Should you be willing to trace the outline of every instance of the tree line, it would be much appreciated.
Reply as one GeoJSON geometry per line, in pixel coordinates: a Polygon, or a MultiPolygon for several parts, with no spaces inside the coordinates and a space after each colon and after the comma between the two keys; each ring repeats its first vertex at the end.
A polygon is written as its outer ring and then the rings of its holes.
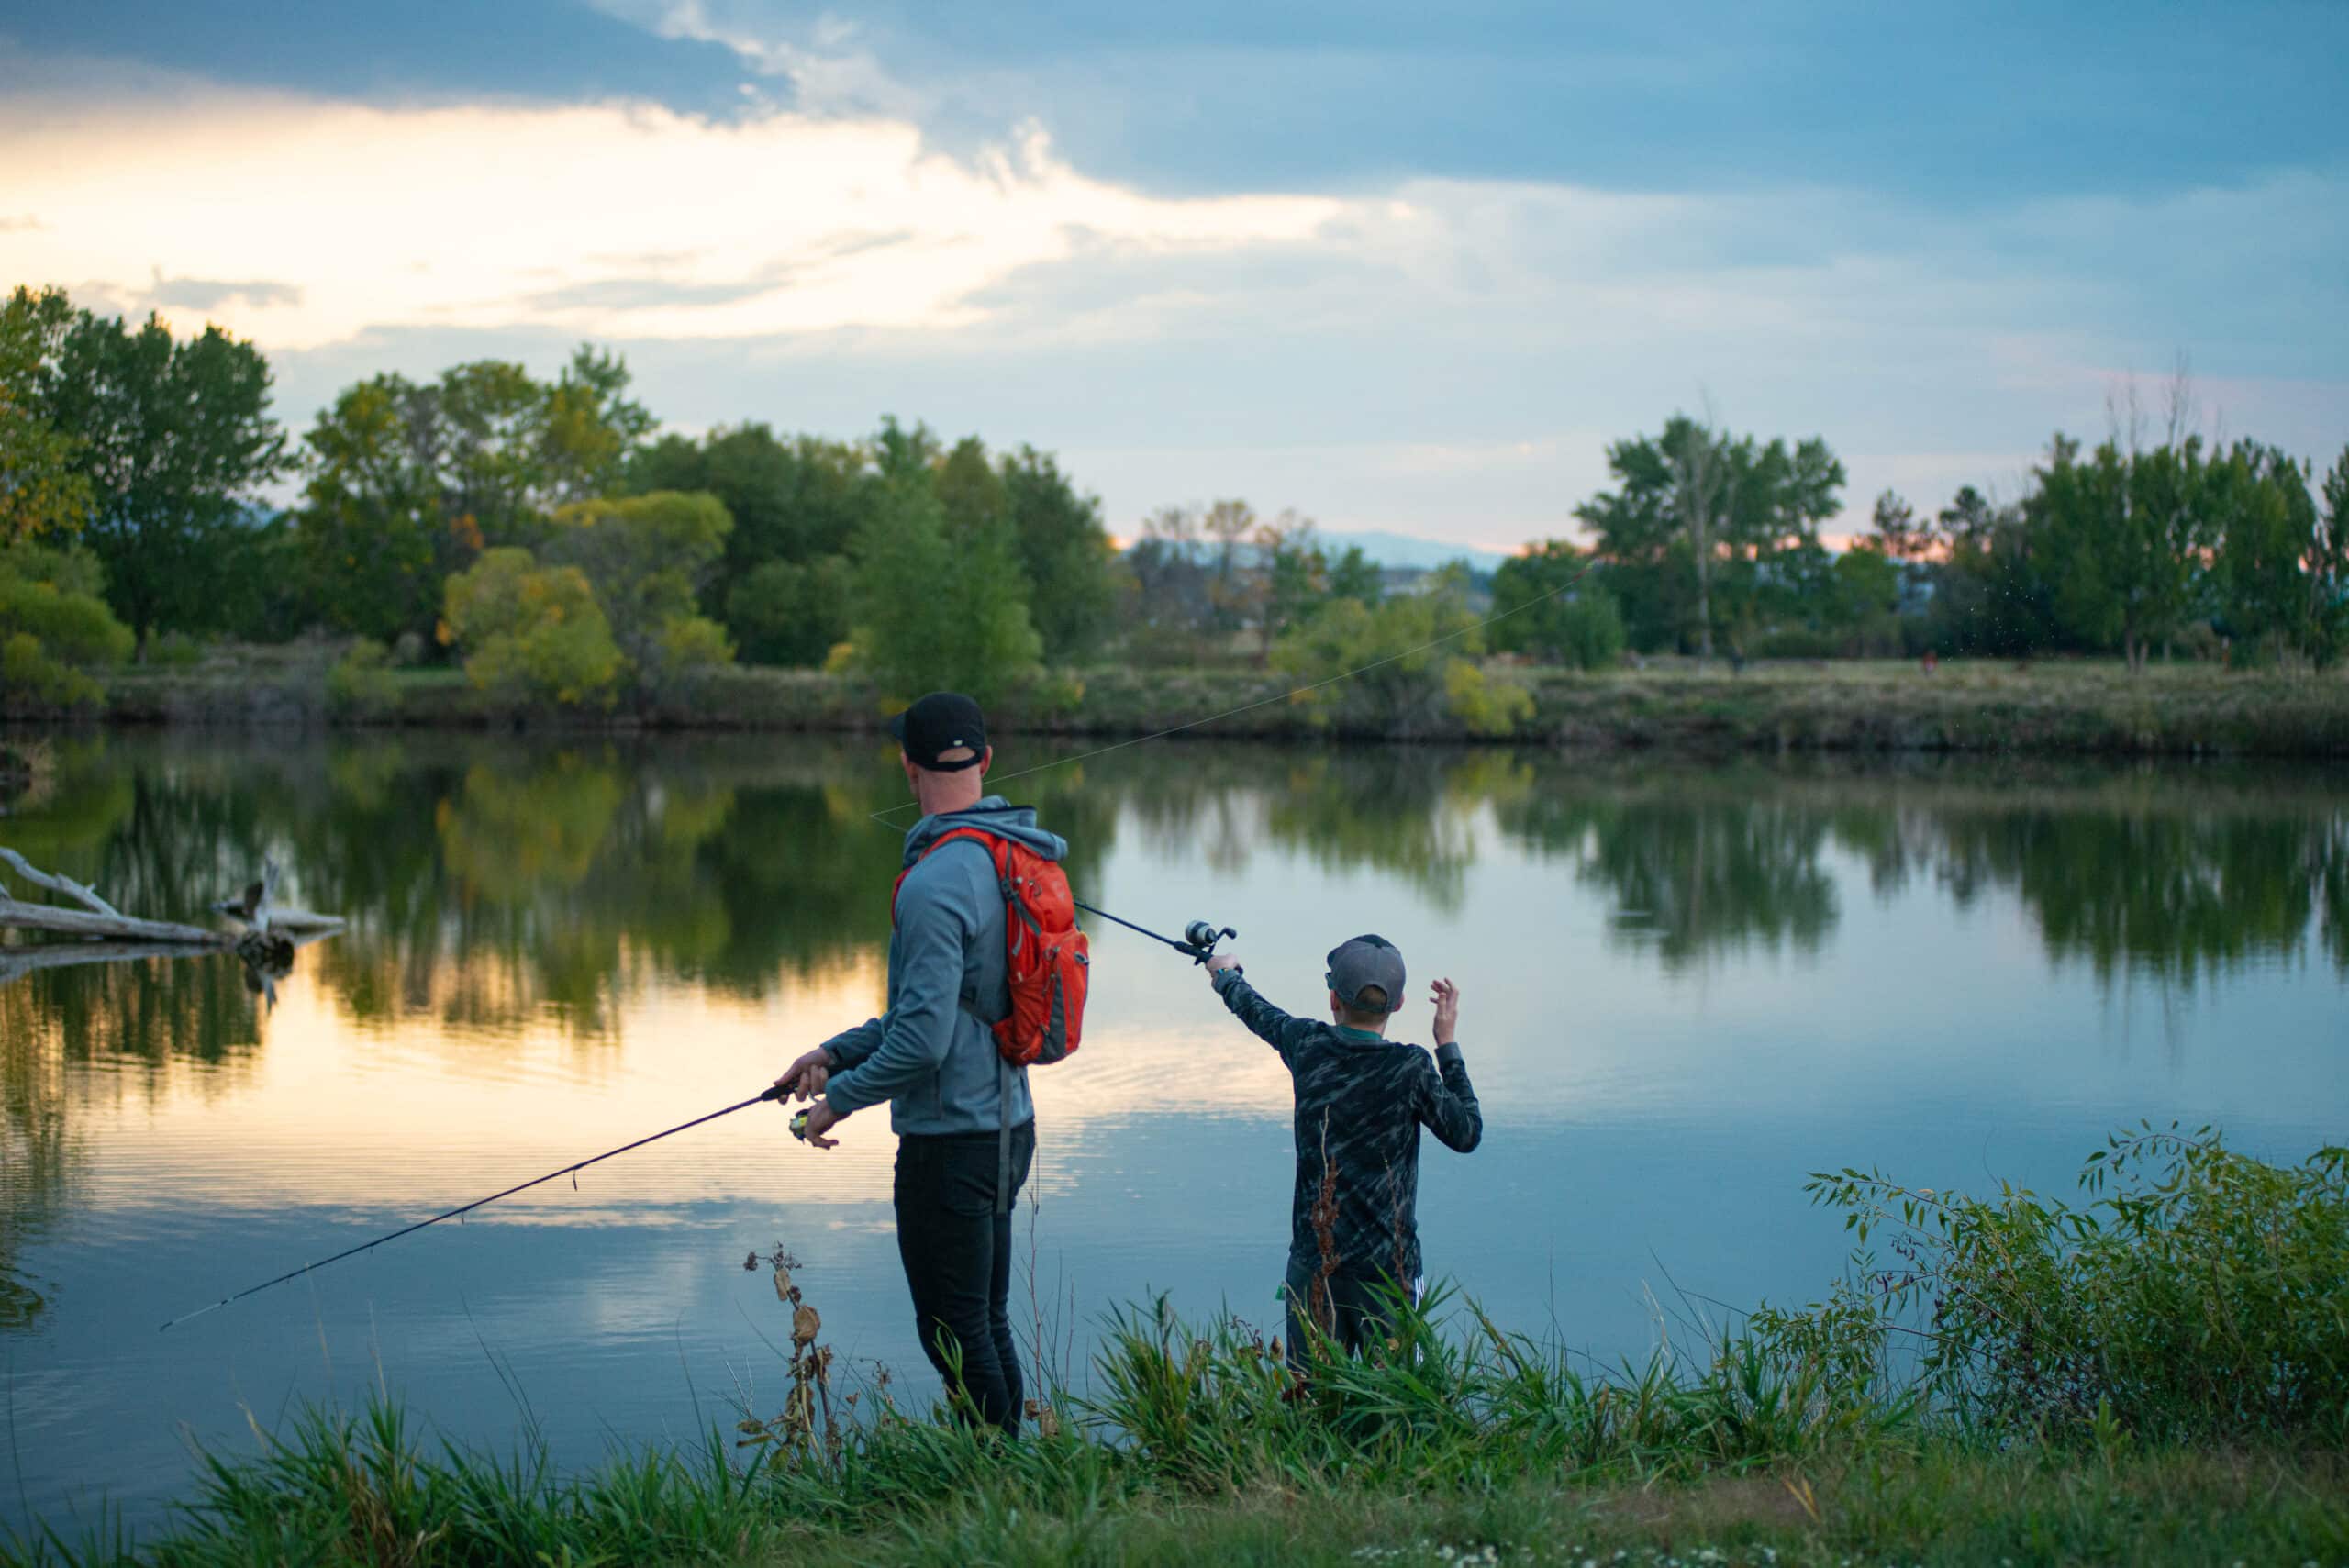
{"type": "Polygon", "coordinates": [[[1876,497],[1866,530],[1839,555],[1825,547],[1820,529],[1839,512],[1845,471],[1823,439],[1762,441],[1684,415],[1607,450],[1613,485],[1575,508],[1593,542],[1542,541],[1498,570],[1494,598],[1511,616],[1493,628],[1495,643],[1591,665],[1611,659],[1617,647],[1734,657],[1923,654],[2026,657],[2043,653],[2119,653],[2133,672],[2164,649],[2292,667],[2332,664],[2349,650],[2349,447],[2320,479],[2311,462],[2254,439],[2221,443],[2188,430],[2182,384],[2159,442],[2150,442],[2132,407],[2094,450],[2059,431],[2019,496],[2001,504],[1968,484],[1938,514],[1921,515],[1894,491],[1876,497]],[[1595,561],[1586,586],[1564,587],[1595,561]]]}
{"type": "MultiPolygon", "coordinates": [[[[397,666],[461,662],[479,684],[514,698],[600,705],[657,699],[731,662],[858,671],[896,695],[947,682],[999,693],[1108,657],[1145,664],[1250,661],[1310,681],[1389,657],[1382,720],[1443,714],[1505,729],[1516,700],[1478,673],[1486,651],[1602,668],[1631,650],[1734,657],[2112,651],[2139,668],[2155,650],[2230,645],[2270,662],[2329,664],[2349,645],[2349,450],[2312,490],[2311,465],[2258,441],[2207,442],[2176,416],[2155,445],[2132,422],[2093,450],[2058,434],[2021,497],[1997,504],[1971,486],[1930,517],[1887,492],[1853,548],[1831,551],[1820,528],[1840,513],[1845,470],[1823,439],[1760,440],[1685,415],[1608,450],[1611,486],[1575,508],[1590,541],[1537,540],[1486,581],[1456,565],[1398,593],[1358,547],[1337,548],[1293,511],[1264,517],[1241,499],[1159,509],[1121,553],[1091,496],[1047,452],[956,440],[890,418],[862,440],[783,434],[752,421],[693,435],[660,429],[618,357],[584,346],[551,379],[506,361],[473,361],[424,380],[384,373],[347,387],[296,439],[272,415],[270,367],[258,349],[213,327],[192,338],[76,308],[61,291],[17,288],[0,309],[0,680],[45,702],[90,701],[94,671],[126,658],[185,658],[201,637],[268,644],[323,632],[351,646],[336,678],[362,693],[397,666]],[[1478,626],[1486,595],[1503,618],[1478,626]]],[[[1342,692],[1312,700],[1343,720],[1342,692]]]]}

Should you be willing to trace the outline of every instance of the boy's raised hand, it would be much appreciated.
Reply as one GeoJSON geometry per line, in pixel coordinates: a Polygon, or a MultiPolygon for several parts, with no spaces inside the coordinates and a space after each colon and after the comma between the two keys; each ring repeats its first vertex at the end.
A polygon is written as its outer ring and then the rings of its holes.
{"type": "Polygon", "coordinates": [[[1241,965],[1236,957],[1229,953],[1217,953],[1205,960],[1204,967],[1211,984],[1216,974],[1227,969],[1239,969],[1241,965]]]}
{"type": "Polygon", "coordinates": [[[1455,1043],[1455,1036],[1458,1009],[1458,988],[1448,977],[1433,981],[1431,997],[1435,1006],[1434,1024],[1434,1041],[1439,1048],[1455,1043]]]}

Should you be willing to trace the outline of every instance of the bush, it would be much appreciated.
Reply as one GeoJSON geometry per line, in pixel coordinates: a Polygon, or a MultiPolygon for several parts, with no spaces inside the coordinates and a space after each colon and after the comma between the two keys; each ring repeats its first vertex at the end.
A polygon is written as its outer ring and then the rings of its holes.
{"type": "Polygon", "coordinates": [[[662,625],[651,662],[640,676],[640,687],[654,695],[673,695],[695,684],[712,671],[732,664],[735,650],[724,628],[706,617],[688,616],[670,619],[662,625]]]}
{"type": "Polygon", "coordinates": [[[327,695],[331,711],[355,717],[374,717],[389,712],[398,703],[398,682],[389,667],[390,655],[384,644],[371,638],[357,638],[327,673],[327,695]]]}
{"type": "Polygon", "coordinates": [[[565,706],[611,706],[624,662],[584,574],[576,567],[539,567],[529,550],[507,547],[486,551],[472,568],[449,579],[445,589],[445,624],[451,639],[466,653],[467,676],[477,686],[509,703],[549,702],[565,706]]]}
{"type": "Polygon", "coordinates": [[[1474,661],[1482,651],[1474,618],[1453,592],[1442,589],[1385,600],[1375,610],[1353,598],[1334,600],[1279,640],[1272,664],[1305,688],[1295,700],[1311,709],[1316,724],[1404,739],[1441,734],[1450,723],[1463,725],[1478,735],[1506,735],[1532,712],[1531,697],[1520,688],[1497,682],[1474,661]]]}
{"type": "Polygon", "coordinates": [[[9,633],[0,644],[0,689],[7,697],[50,707],[64,707],[97,704],[103,698],[103,689],[90,676],[45,654],[39,639],[28,632],[9,633]]]}
{"type": "Polygon", "coordinates": [[[131,654],[136,640],[96,595],[101,580],[93,562],[79,552],[61,552],[19,544],[0,553],[0,695],[44,706],[92,706],[103,700],[103,688],[90,672],[117,666],[131,654]]]}
{"type": "Polygon", "coordinates": [[[664,694],[714,664],[731,662],[734,648],[716,625],[696,615],[697,595],[719,562],[733,522],[722,503],[707,493],[660,491],[624,499],[581,502],[557,510],[542,556],[550,568],[574,567],[584,573],[611,640],[624,657],[623,672],[645,695],[664,694]]]}
{"type": "Polygon", "coordinates": [[[1961,1419],[2002,1432],[2121,1429],[2166,1440],[2243,1440],[2256,1437],[2308,1438],[2336,1446],[2349,1440],[2349,1148],[2326,1147],[2299,1166],[2277,1167],[2230,1151],[2207,1128],[2191,1136],[2143,1128],[2090,1156],[2080,1180],[2086,1193],[2109,1195],[2079,1208],[2003,1185],[1995,1200],[1899,1185],[1879,1173],[1817,1173],[1808,1187],[1819,1204],[1842,1209],[1861,1241],[1887,1231],[1897,1262],[1883,1268],[1864,1251],[1829,1301],[1798,1312],[1762,1311],[1754,1329],[1786,1358],[1818,1369],[1851,1396],[1915,1384],[1961,1419]]]}
{"type": "Polygon", "coordinates": [[[146,657],[147,662],[157,667],[170,669],[187,669],[197,665],[204,658],[204,647],[195,639],[183,631],[173,631],[150,640],[146,657]]]}

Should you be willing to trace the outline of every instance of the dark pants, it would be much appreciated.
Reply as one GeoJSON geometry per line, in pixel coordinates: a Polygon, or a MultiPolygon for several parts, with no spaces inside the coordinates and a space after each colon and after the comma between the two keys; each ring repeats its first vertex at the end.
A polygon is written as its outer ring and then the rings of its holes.
{"type": "MultiPolygon", "coordinates": [[[[1355,1354],[1383,1349],[1381,1342],[1393,1332],[1387,1278],[1383,1273],[1374,1279],[1338,1273],[1327,1281],[1330,1312],[1319,1323],[1321,1333],[1331,1349],[1355,1354]]],[[[1315,1299],[1317,1270],[1291,1261],[1285,1277],[1284,1295],[1286,1309],[1286,1351],[1292,1365],[1304,1366],[1311,1345],[1304,1322],[1308,1311],[1319,1311],[1315,1299]]]]}
{"type": "Polygon", "coordinates": [[[899,1252],[910,1290],[922,1349],[953,1396],[958,1389],[953,1365],[960,1359],[960,1389],[979,1418],[1016,1436],[1023,1409],[1024,1385],[1007,1310],[1012,1256],[1011,1208],[1030,1170],[1036,1143],[1032,1119],[1009,1130],[1009,1192],[999,1194],[1000,1133],[901,1137],[896,1162],[895,1197],[899,1252]]]}

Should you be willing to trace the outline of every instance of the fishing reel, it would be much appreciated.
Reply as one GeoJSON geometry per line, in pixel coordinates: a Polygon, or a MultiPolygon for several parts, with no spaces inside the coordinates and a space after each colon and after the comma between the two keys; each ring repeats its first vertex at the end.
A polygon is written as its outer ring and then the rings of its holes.
{"type": "Polygon", "coordinates": [[[1226,926],[1219,929],[1209,920],[1193,920],[1185,929],[1185,940],[1180,947],[1193,956],[1196,963],[1203,963],[1213,955],[1218,942],[1224,938],[1237,938],[1236,929],[1226,926]]]}
{"type": "Polygon", "coordinates": [[[791,1117],[788,1124],[791,1134],[797,1140],[805,1143],[807,1139],[807,1123],[812,1107],[800,1109],[791,1117]]]}

